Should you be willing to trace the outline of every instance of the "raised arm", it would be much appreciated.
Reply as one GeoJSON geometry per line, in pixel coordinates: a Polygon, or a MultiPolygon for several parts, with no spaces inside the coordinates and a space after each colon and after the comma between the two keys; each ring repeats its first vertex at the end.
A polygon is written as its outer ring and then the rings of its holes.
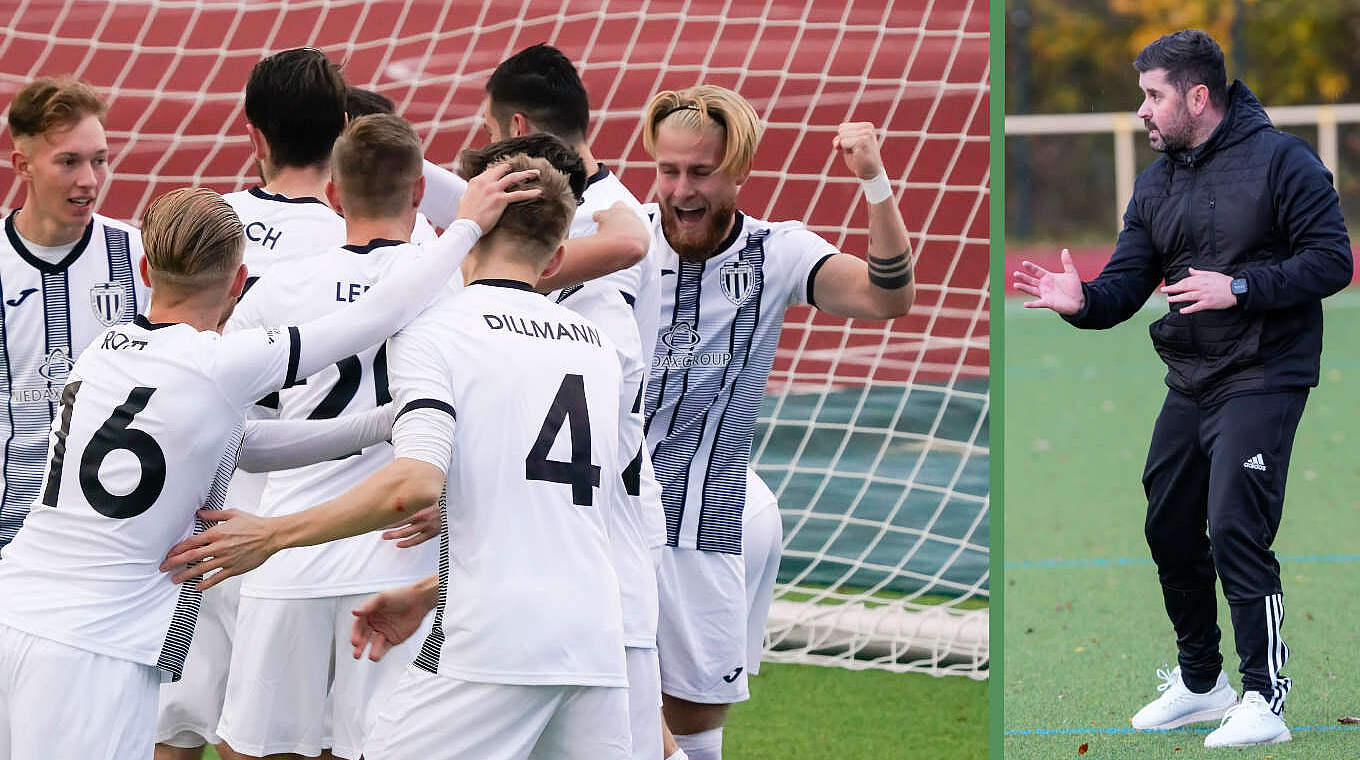
{"type": "Polygon", "coordinates": [[[867,261],[848,255],[834,255],[817,269],[810,285],[809,300],[822,310],[842,317],[874,319],[891,319],[907,314],[914,299],[913,274],[913,259],[905,225],[884,172],[874,125],[867,122],[841,124],[833,144],[842,155],[848,167],[864,184],[869,220],[869,246],[867,261]]]}

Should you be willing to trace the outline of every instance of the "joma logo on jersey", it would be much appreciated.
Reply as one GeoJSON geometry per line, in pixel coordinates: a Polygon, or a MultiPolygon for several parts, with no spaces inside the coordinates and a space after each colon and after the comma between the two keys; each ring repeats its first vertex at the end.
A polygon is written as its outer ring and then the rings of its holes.
{"type": "Polygon", "coordinates": [[[739,259],[734,259],[723,264],[719,271],[720,279],[720,288],[724,296],[733,304],[739,306],[743,304],[754,291],[755,279],[755,270],[752,265],[739,259]]]}
{"type": "Polygon", "coordinates": [[[104,282],[92,286],[90,293],[90,299],[92,311],[96,319],[105,326],[111,326],[125,320],[127,308],[131,300],[128,295],[123,285],[113,282],[104,282]]]}

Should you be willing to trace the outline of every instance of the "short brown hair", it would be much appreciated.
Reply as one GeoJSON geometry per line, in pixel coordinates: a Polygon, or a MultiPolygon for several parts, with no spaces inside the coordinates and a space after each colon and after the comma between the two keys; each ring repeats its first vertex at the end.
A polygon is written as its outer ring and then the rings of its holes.
{"type": "Polygon", "coordinates": [[[153,201],[142,216],[141,236],[149,268],[160,283],[191,289],[218,282],[231,277],[241,263],[245,244],[242,226],[232,206],[214,191],[204,188],[180,188],[168,192],[153,201]]]}
{"type": "Polygon", "coordinates": [[[369,114],[351,121],[336,141],[332,153],[332,175],[346,216],[369,219],[398,216],[411,205],[413,188],[423,174],[423,151],[420,140],[413,128],[406,120],[391,114],[369,114]]]}
{"type": "Polygon", "coordinates": [[[108,108],[89,85],[69,76],[37,78],[21,88],[12,101],[7,119],[14,139],[41,135],[54,128],[70,127],[88,116],[95,116],[103,123],[108,108]]]}
{"type": "Polygon", "coordinates": [[[519,260],[538,265],[545,265],[565,239],[576,209],[576,204],[566,177],[544,158],[515,154],[497,160],[509,164],[511,172],[533,169],[539,169],[539,176],[506,187],[506,192],[538,188],[543,190],[537,198],[510,204],[501,215],[497,224],[484,234],[481,240],[507,244],[519,260]]]}
{"type": "Polygon", "coordinates": [[[699,133],[708,126],[717,126],[723,131],[724,139],[723,159],[717,170],[740,176],[749,170],[761,137],[762,129],[757,115],[751,105],[737,92],[715,85],[699,85],[678,91],[661,91],[653,96],[644,110],[643,127],[643,145],[649,155],[655,156],[657,134],[661,125],[667,122],[699,133]]]}

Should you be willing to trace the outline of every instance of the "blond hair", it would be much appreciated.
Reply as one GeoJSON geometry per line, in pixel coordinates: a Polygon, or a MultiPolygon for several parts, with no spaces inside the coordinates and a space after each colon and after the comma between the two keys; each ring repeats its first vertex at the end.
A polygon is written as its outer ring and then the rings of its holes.
{"type": "Polygon", "coordinates": [[[14,140],[41,135],[54,128],[71,127],[88,116],[95,116],[103,123],[108,108],[89,85],[69,76],[37,78],[20,89],[11,103],[7,121],[14,140]]]}
{"type": "Polygon", "coordinates": [[[179,288],[195,289],[233,277],[242,260],[245,243],[242,226],[232,206],[214,191],[204,188],[180,188],[168,192],[154,200],[146,210],[142,219],[141,236],[149,269],[159,283],[179,288]]]}
{"type": "Polygon", "coordinates": [[[724,147],[722,161],[717,170],[736,176],[745,175],[749,170],[761,138],[762,128],[753,107],[737,92],[715,85],[699,85],[678,91],[661,91],[653,96],[644,110],[643,144],[646,151],[654,157],[658,132],[663,123],[698,132],[715,125],[723,131],[724,147]]]}
{"type": "Polygon", "coordinates": [[[565,239],[577,207],[568,179],[546,159],[522,154],[513,154],[497,160],[509,164],[511,172],[533,169],[539,170],[538,176],[507,186],[507,192],[537,188],[543,190],[538,197],[510,204],[501,215],[496,225],[483,236],[482,240],[506,244],[511,253],[521,260],[538,266],[545,265],[565,239]]]}
{"type": "Polygon", "coordinates": [[[398,216],[411,206],[412,190],[422,175],[423,149],[414,128],[403,118],[390,114],[379,113],[361,116],[350,122],[335,143],[331,156],[333,177],[346,216],[370,219],[398,216]]]}

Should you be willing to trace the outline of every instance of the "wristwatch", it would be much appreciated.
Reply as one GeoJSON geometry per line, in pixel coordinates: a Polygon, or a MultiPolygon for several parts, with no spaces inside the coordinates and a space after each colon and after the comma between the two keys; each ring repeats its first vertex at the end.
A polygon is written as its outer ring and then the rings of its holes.
{"type": "Polygon", "coordinates": [[[1248,282],[1246,278],[1242,277],[1238,277],[1231,280],[1230,287],[1231,293],[1236,297],[1239,304],[1241,303],[1242,297],[1246,295],[1248,291],[1248,282]]]}

